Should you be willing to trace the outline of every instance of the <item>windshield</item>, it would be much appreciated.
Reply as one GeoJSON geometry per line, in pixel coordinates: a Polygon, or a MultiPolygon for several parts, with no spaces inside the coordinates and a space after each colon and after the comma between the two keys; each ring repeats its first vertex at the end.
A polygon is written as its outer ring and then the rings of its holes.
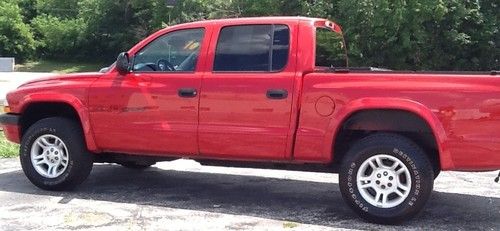
{"type": "Polygon", "coordinates": [[[316,32],[316,49],[315,66],[321,68],[344,67],[348,67],[347,53],[342,34],[335,32],[328,28],[321,27],[317,27],[316,32]]]}

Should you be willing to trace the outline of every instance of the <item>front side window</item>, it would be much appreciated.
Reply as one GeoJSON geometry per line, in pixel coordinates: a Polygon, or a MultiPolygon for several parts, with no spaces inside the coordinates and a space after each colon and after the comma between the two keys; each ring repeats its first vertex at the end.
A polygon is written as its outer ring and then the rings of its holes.
{"type": "Polygon", "coordinates": [[[213,70],[216,71],[232,71],[241,72],[248,71],[269,72],[282,70],[286,65],[288,61],[289,45],[290,40],[289,29],[286,25],[244,25],[240,26],[232,26],[224,27],[220,33],[217,45],[213,70]]]}
{"type": "Polygon", "coordinates": [[[149,44],[135,55],[133,70],[136,72],[194,72],[196,66],[204,33],[204,29],[187,29],[169,33],[158,38],[149,44]]]}

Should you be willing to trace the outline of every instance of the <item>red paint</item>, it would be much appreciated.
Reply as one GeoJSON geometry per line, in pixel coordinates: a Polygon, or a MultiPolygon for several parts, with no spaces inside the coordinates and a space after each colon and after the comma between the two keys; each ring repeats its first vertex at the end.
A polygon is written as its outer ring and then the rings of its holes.
{"type": "MultiPolygon", "coordinates": [[[[217,39],[212,39],[212,41],[207,59],[207,71],[203,76],[200,102],[199,133],[199,144],[200,154],[206,156],[213,156],[225,158],[250,158],[283,160],[291,155],[286,149],[288,137],[292,135],[290,131],[294,83],[296,56],[290,57],[288,64],[282,72],[272,73],[211,72],[214,61],[217,39]],[[267,89],[283,89],[289,92],[288,98],[281,100],[271,100],[266,97],[267,89]]],[[[244,22],[227,20],[213,25],[213,38],[218,38],[221,28],[233,25],[256,24],[252,21],[244,22]]],[[[287,24],[292,34],[298,29],[297,20],[273,20],[267,23],[287,24]]],[[[290,52],[295,49],[296,38],[292,38],[290,52]]]]}
{"type": "MultiPolygon", "coordinates": [[[[94,141],[92,130],[90,123],[87,103],[87,99],[89,87],[92,83],[103,74],[97,73],[86,73],[84,74],[72,74],[64,76],[57,76],[53,78],[47,78],[33,81],[26,83],[14,91],[10,93],[6,96],[13,113],[21,114],[29,105],[33,103],[54,102],[67,104],[74,108],[78,115],[83,129],[87,146],[90,151],[99,151],[94,141]]],[[[14,142],[19,141],[20,138],[14,140],[8,139],[14,142]]]]}
{"type": "Polygon", "coordinates": [[[13,125],[2,125],[3,130],[6,138],[7,139],[12,142],[19,143],[20,143],[20,139],[19,130],[17,126],[13,125]]]}
{"type": "Polygon", "coordinates": [[[331,98],[328,96],[322,96],[316,101],[315,105],[316,113],[322,116],[329,116],[334,112],[335,108],[335,103],[332,98],[331,98]]]}
{"type": "Polygon", "coordinates": [[[103,77],[94,82],[89,91],[89,116],[94,132],[96,143],[101,150],[117,152],[154,154],[165,153],[194,154],[198,152],[197,147],[198,98],[179,98],[177,90],[184,87],[192,87],[200,90],[201,74],[197,73],[171,73],[167,74],[155,73],[148,74],[144,73],[139,74],[133,73],[123,76],[114,73],[103,77]]]}
{"type": "MultiPolygon", "coordinates": [[[[391,109],[404,110],[416,114],[429,124],[437,140],[442,170],[487,170],[500,169],[500,78],[486,75],[474,75],[382,73],[314,73],[315,41],[315,25],[325,25],[326,20],[294,17],[271,17],[204,21],[178,25],[161,30],[134,46],[129,52],[131,58],[143,47],[158,37],[176,30],[192,28],[205,28],[205,33],[195,73],[132,73],[122,76],[113,68],[105,74],[94,73],[70,75],[31,82],[8,94],[8,101],[14,113],[21,114],[28,105],[35,102],[62,102],[74,107],[80,118],[88,148],[95,152],[109,151],[135,154],[246,160],[273,161],[296,163],[329,163],[335,158],[334,141],[343,122],[351,115],[359,110],[380,109],[391,109]],[[222,26],[244,24],[287,24],[291,32],[289,58],[288,64],[283,71],[274,73],[222,73],[212,72],[216,42],[222,26]],[[267,89],[283,89],[288,91],[288,98],[279,100],[266,99],[267,89]],[[180,88],[194,88],[198,93],[194,98],[181,98],[176,91],[180,88]]],[[[8,140],[19,142],[19,130],[16,126],[4,125],[8,140]]],[[[339,25],[329,24],[336,30],[340,30],[339,25]]]]}

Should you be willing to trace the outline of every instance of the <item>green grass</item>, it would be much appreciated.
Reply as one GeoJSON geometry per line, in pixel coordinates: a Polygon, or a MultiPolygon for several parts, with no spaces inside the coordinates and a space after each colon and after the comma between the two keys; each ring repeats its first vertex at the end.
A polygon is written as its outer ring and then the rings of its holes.
{"type": "Polygon", "coordinates": [[[74,62],[67,62],[48,60],[41,60],[37,61],[31,61],[23,64],[19,64],[15,66],[16,71],[25,72],[44,72],[59,73],[63,74],[67,73],[84,72],[97,72],[102,68],[107,66],[110,64],[96,63],[74,62]]]}
{"type": "Polygon", "coordinates": [[[3,132],[0,132],[0,158],[6,158],[17,157],[19,153],[19,145],[12,143],[7,140],[6,139],[3,132]]]}
{"type": "Polygon", "coordinates": [[[283,228],[287,229],[286,228],[292,229],[295,228],[299,226],[299,224],[294,222],[289,222],[287,221],[283,223],[283,228]]]}

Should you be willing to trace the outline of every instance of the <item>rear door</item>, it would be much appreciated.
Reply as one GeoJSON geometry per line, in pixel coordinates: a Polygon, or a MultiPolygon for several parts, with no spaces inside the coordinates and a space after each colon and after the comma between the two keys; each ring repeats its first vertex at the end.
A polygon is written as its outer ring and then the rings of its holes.
{"type": "Polygon", "coordinates": [[[199,135],[199,143],[200,153],[206,156],[224,158],[251,159],[283,159],[286,155],[287,140],[290,135],[290,128],[295,72],[294,58],[290,58],[291,50],[291,45],[290,31],[296,27],[292,25],[276,24],[255,24],[253,25],[220,25],[214,29],[213,38],[218,40],[211,43],[208,65],[212,64],[212,71],[205,74],[202,80],[202,90],[200,100],[199,135]]]}

